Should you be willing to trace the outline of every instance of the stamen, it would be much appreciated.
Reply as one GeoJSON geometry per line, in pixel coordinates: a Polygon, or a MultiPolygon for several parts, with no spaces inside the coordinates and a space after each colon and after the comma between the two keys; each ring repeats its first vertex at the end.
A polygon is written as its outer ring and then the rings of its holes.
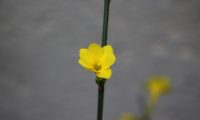
{"type": "Polygon", "coordinates": [[[95,64],[93,66],[96,71],[100,70],[101,69],[101,65],[95,64]]]}

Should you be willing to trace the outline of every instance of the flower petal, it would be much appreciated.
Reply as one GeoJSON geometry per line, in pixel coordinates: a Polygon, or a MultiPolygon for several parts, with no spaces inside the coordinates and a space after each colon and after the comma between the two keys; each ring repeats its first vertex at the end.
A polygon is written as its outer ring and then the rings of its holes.
{"type": "Polygon", "coordinates": [[[89,64],[80,59],[79,58],[78,62],[81,66],[89,70],[92,70],[92,66],[89,64]]]}
{"type": "Polygon", "coordinates": [[[137,116],[131,114],[131,113],[125,112],[127,113],[123,113],[120,117],[120,120],[137,120],[137,116]]]}
{"type": "Polygon", "coordinates": [[[92,64],[93,63],[93,59],[92,59],[90,54],[89,53],[88,49],[84,48],[81,48],[79,52],[79,56],[81,60],[88,64],[92,64]]]}
{"type": "Polygon", "coordinates": [[[92,60],[94,60],[94,62],[98,62],[102,56],[103,51],[100,45],[99,45],[95,43],[91,43],[88,48],[89,53],[92,60]]]}
{"type": "Polygon", "coordinates": [[[114,65],[114,63],[116,60],[116,58],[113,52],[113,50],[111,46],[109,45],[105,46],[103,48],[103,55],[101,59],[101,62],[102,68],[106,69],[109,68],[113,63],[114,65]]]}
{"type": "Polygon", "coordinates": [[[113,53],[113,50],[111,45],[107,45],[103,47],[103,51],[109,53],[113,53]]]}
{"type": "Polygon", "coordinates": [[[111,77],[112,73],[111,69],[109,68],[107,69],[106,69],[96,73],[96,76],[103,78],[109,79],[111,77]]]}

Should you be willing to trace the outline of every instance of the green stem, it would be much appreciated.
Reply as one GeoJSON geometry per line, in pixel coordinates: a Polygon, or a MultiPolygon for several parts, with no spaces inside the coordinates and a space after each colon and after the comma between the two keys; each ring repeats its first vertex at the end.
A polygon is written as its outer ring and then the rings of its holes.
{"type": "Polygon", "coordinates": [[[150,116],[150,114],[148,108],[145,109],[147,109],[142,117],[142,120],[149,120],[150,116]]]}
{"type": "Polygon", "coordinates": [[[153,111],[154,105],[147,105],[144,113],[142,117],[142,120],[150,120],[150,117],[153,111]]]}
{"type": "MultiPolygon", "coordinates": [[[[103,118],[103,111],[104,95],[104,90],[105,80],[107,79],[97,77],[96,80],[96,82],[98,86],[98,99],[97,114],[97,120],[102,120],[103,118]]],[[[104,10],[103,21],[103,25],[102,40],[102,47],[106,45],[107,45],[108,28],[109,12],[110,0],[104,0],[104,10]]]]}
{"type": "Polygon", "coordinates": [[[103,25],[102,40],[102,46],[103,46],[107,45],[107,41],[108,31],[108,26],[109,14],[110,0],[104,0],[104,10],[103,25]]]}
{"type": "Polygon", "coordinates": [[[103,114],[103,109],[104,95],[104,85],[99,85],[98,88],[98,114],[97,112],[98,116],[97,114],[97,120],[102,120],[103,114]]]}
{"type": "Polygon", "coordinates": [[[102,120],[103,116],[103,110],[104,96],[104,91],[105,79],[97,77],[96,80],[97,85],[98,83],[98,99],[97,114],[97,120],[102,120]]]}

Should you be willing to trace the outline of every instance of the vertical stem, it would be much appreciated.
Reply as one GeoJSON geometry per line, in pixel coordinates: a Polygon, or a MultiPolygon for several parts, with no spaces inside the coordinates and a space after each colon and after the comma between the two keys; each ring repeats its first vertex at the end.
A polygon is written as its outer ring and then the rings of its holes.
{"type": "MultiPolygon", "coordinates": [[[[96,82],[98,86],[98,99],[97,114],[97,120],[102,120],[103,118],[103,111],[104,95],[104,90],[105,80],[106,79],[102,78],[97,77],[96,80],[96,82]]],[[[104,0],[104,10],[103,21],[103,25],[102,40],[102,47],[106,45],[107,45],[108,28],[108,26],[109,12],[110,0],[104,0]]]]}
{"type": "Polygon", "coordinates": [[[108,31],[108,26],[109,14],[110,0],[104,0],[104,10],[103,25],[102,40],[102,46],[103,46],[107,45],[107,41],[108,31]]]}
{"type": "Polygon", "coordinates": [[[142,117],[142,120],[150,120],[151,113],[153,112],[154,105],[148,104],[147,104],[146,108],[142,117]]]}
{"type": "Polygon", "coordinates": [[[149,109],[148,107],[147,107],[144,114],[143,113],[142,120],[149,120],[150,118],[149,119],[150,115],[148,108],[149,109]]]}
{"type": "Polygon", "coordinates": [[[97,114],[97,120],[102,120],[103,118],[103,110],[104,96],[104,91],[105,79],[103,78],[96,77],[96,82],[98,86],[98,99],[97,114]]]}
{"type": "Polygon", "coordinates": [[[97,112],[98,116],[97,114],[97,120],[102,120],[103,114],[103,109],[104,95],[104,85],[98,85],[98,114],[97,112]]]}

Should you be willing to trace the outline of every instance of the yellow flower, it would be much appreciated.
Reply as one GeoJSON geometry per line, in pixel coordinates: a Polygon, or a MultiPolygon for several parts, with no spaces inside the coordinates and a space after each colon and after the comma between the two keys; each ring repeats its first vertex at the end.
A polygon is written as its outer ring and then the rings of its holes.
{"type": "Polygon", "coordinates": [[[88,47],[89,48],[81,48],[79,52],[79,57],[80,57],[78,61],[80,65],[88,70],[95,72],[96,76],[107,79],[111,77],[112,73],[110,67],[116,60],[116,58],[113,52],[113,50],[111,46],[109,45],[105,45],[107,46],[102,47],[95,43],[91,43],[88,47]]]}
{"type": "Polygon", "coordinates": [[[137,120],[137,118],[133,115],[130,113],[126,113],[128,112],[124,113],[121,115],[119,120],[137,120]]]}
{"type": "Polygon", "coordinates": [[[165,94],[169,92],[171,87],[170,82],[170,78],[166,76],[154,76],[150,77],[148,82],[146,86],[147,89],[149,93],[149,104],[154,105],[157,101],[160,96],[165,94]]]}

